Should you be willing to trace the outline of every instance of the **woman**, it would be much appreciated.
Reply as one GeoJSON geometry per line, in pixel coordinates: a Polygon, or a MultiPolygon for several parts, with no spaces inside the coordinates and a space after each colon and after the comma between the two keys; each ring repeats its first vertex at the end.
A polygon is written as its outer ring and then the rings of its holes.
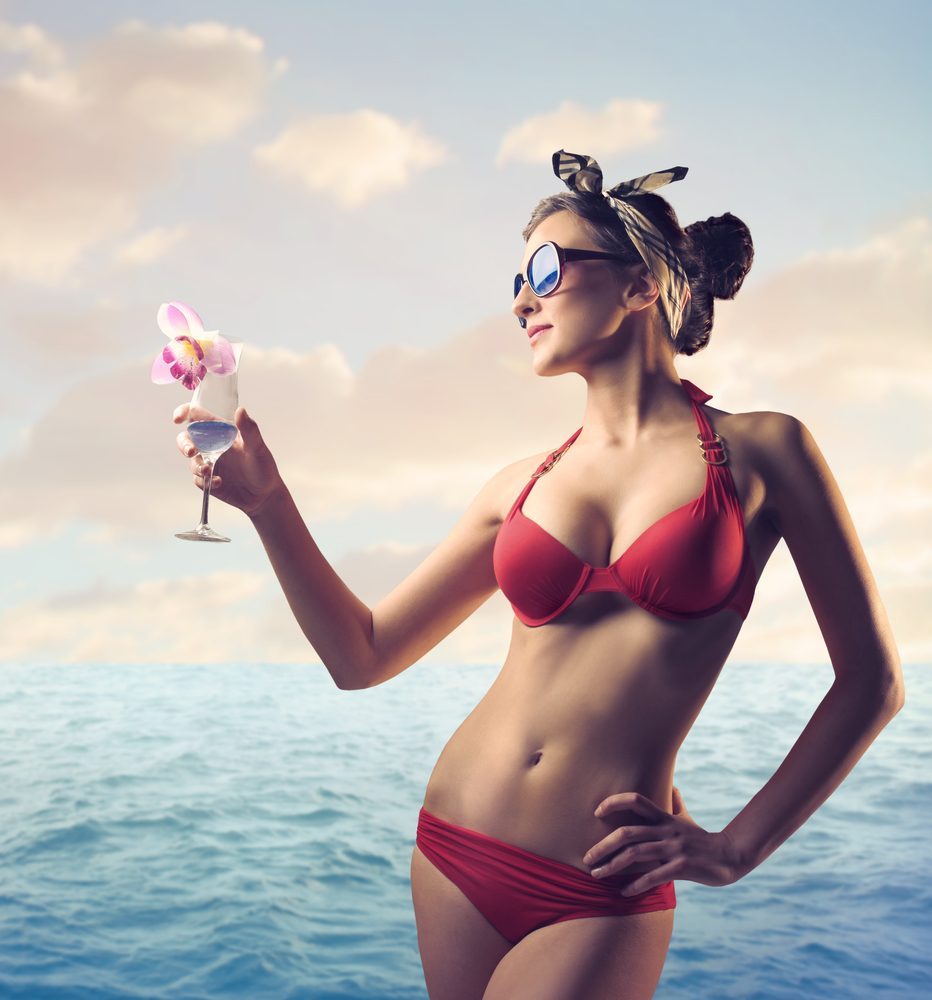
{"type": "MultiPolygon", "coordinates": [[[[508,464],[480,490],[453,531],[413,573],[371,611],[338,578],[309,535],[254,421],[238,411],[239,438],[211,483],[214,495],[243,509],[254,522],[298,621],[340,689],[380,685],[412,665],[501,588],[516,612],[508,655],[495,683],[445,746],[428,783],[410,870],[419,945],[431,1000],[652,997],[672,938],[675,878],[723,887],[763,862],[828,797],[903,703],[903,680],[890,628],[844,502],[820,451],[802,422],[779,412],[731,413],[705,405],[711,396],[677,375],[673,358],[705,347],[712,327],[713,298],[732,298],[752,263],[752,242],[745,224],[729,214],[680,229],[673,209],[651,190],[686,175],[680,167],[601,191],[601,171],[591,156],[554,153],[554,169],[570,191],[541,201],[525,231],[526,249],[512,309],[529,335],[534,371],[541,376],[578,372],[589,390],[581,427],[556,450],[508,464]],[[723,831],[706,831],[692,820],[672,782],[677,752],[715,683],[750,606],[759,574],[781,537],[791,551],[830,652],[837,679],[777,773],[723,831]]],[[[177,439],[203,489],[206,469],[184,432],[177,439]]]]}

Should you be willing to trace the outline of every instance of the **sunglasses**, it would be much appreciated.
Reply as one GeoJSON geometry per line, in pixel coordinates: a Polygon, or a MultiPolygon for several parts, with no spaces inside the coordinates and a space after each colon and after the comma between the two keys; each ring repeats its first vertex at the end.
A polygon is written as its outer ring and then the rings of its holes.
{"type": "MultiPolygon", "coordinates": [[[[560,286],[566,262],[593,259],[603,259],[628,260],[623,254],[586,250],[566,249],[549,240],[536,249],[529,259],[525,274],[517,273],[514,279],[514,297],[517,297],[526,281],[533,293],[540,298],[550,295],[560,286]]],[[[519,316],[519,323],[522,328],[526,328],[526,320],[519,316]]]]}

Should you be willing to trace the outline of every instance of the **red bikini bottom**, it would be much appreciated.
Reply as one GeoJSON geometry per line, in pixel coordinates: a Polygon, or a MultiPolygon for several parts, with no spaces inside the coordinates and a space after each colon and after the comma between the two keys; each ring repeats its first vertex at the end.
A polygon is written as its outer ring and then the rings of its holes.
{"type": "Polygon", "coordinates": [[[624,915],[676,908],[676,897],[672,880],[637,895],[621,896],[618,892],[637,877],[625,872],[598,879],[571,865],[541,856],[479,832],[453,824],[434,816],[421,807],[418,820],[416,845],[435,867],[456,885],[498,932],[514,945],[534,929],[562,921],[593,916],[624,915]]]}

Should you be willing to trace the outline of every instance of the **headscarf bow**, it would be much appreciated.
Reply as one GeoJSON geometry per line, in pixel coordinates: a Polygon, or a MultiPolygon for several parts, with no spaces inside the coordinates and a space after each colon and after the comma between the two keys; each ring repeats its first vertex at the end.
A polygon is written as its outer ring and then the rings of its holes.
{"type": "Polygon", "coordinates": [[[619,183],[607,191],[602,190],[602,171],[595,159],[584,154],[574,154],[559,149],[552,158],[554,172],[572,191],[603,195],[619,217],[628,235],[660,289],[660,305],[667,321],[671,337],[675,338],[682,324],[691,295],[687,275],[676,253],[660,231],[632,202],[639,195],[682,179],[689,168],[675,167],[619,183]]]}

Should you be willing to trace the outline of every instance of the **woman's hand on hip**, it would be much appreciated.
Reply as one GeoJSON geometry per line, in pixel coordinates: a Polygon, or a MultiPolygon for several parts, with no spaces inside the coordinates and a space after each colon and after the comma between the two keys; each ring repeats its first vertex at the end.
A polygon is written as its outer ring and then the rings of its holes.
{"type": "Polygon", "coordinates": [[[712,886],[723,886],[737,881],[743,873],[737,852],[725,832],[710,832],[697,825],[687,811],[679,790],[673,787],[673,813],[668,813],[640,793],[628,792],[610,795],[598,807],[596,815],[605,819],[614,811],[634,812],[644,817],[646,825],[618,826],[588,851],[583,860],[586,865],[595,865],[602,877],[623,873],[630,864],[654,864],[653,868],[642,872],[621,893],[626,896],[642,893],[673,879],[693,881],[712,886]]]}
{"type": "MultiPolygon", "coordinates": [[[[238,433],[233,445],[217,459],[211,479],[211,496],[240,509],[250,516],[256,514],[266,501],[285,488],[273,457],[263,439],[257,424],[247,413],[244,407],[236,409],[234,420],[238,433]]],[[[190,458],[189,466],[194,476],[194,483],[203,490],[206,486],[206,479],[209,467],[207,460],[196,449],[187,432],[182,430],[177,436],[177,445],[182,454],[190,458]]],[[[183,423],[209,414],[189,404],[183,404],[173,412],[173,423],[183,423]]]]}

